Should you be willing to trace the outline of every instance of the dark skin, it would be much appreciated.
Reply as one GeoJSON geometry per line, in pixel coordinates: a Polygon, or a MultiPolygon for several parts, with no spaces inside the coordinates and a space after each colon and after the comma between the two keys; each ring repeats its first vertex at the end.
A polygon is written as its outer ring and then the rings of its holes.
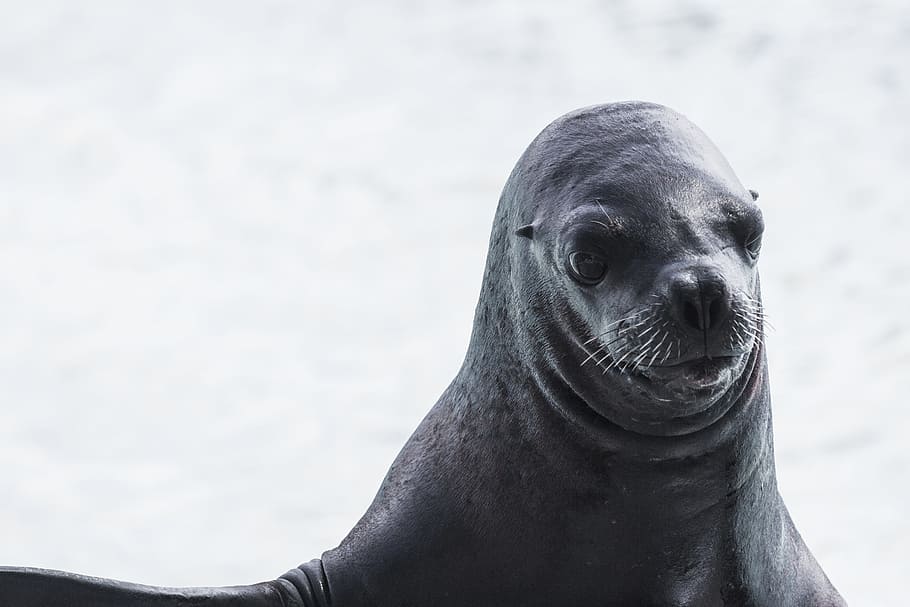
{"type": "MultiPolygon", "coordinates": [[[[198,589],[199,604],[240,605],[438,606],[629,605],[840,605],[844,604],[796,532],[776,487],[757,262],[763,225],[757,204],[707,137],[681,116],[661,106],[632,102],[581,109],[550,124],[523,154],[506,185],[497,212],[472,338],[463,367],[400,453],[369,510],[340,546],[281,580],[235,590],[198,589]]],[[[58,574],[1,570],[0,605],[38,605],[32,593],[45,586],[59,605],[81,586],[58,574]]],[[[86,582],[93,604],[190,605],[164,590],[111,587],[107,581],[86,582]]]]}

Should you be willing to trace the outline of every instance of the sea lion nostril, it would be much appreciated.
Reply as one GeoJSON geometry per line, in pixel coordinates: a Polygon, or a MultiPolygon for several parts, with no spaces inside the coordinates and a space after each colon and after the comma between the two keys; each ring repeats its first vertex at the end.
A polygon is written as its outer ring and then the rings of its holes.
{"type": "Polygon", "coordinates": [[[713,326],[717,326],[723,319],[724,313],[726,308],[723,297],[717,297],[707,306],[707,310],[705,328],[709,329],[713,326]]]}
{"type": "Polygon", "coordinates": [[[675,282],[674,286],[677,315],[680,321],[686,328],[697,331],[702,332],[717,328],[726,317],[729,310],[728,292],[725,283],[721,277],[712,272],[700,272],[696,274],[682,277],[675,282]]]}
{"type": "Polygon", "coordinates": [[[686,324],[691,327],[700,330],[703,328],[702,323],[702,315],[700,312],[699,307],[695,305],[692,301],[682,301],[682,317],[686,324]]]}

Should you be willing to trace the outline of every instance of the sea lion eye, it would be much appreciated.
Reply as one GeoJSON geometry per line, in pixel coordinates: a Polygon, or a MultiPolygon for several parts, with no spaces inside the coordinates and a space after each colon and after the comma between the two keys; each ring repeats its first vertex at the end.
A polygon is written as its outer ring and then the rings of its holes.
{"type": "Polygon", "coordinates": [[[762,232],[753,232],[746,240],[744,246],[749,256],[752,260],[756,260],[760,254],[762,243],[762,232]]]}
{"type": "Polygon", "coordinates": [[[606,264],[604,260],[597,255],[592,253],[580,251],[575,251],[570,254],[568,258],[568,265],[570,273],[575,280],[587,284],[596,284],[602,280],[606,272],[606,264]]]}

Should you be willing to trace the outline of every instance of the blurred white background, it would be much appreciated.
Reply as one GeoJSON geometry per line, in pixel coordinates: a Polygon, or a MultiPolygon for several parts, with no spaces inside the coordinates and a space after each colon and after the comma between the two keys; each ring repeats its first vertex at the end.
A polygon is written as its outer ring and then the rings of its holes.
{"type": "Polygon", "coordinates": [[[769,337],[780,488],[800,530],[836,586],[855,605],[896,605],[906,596],[910,411],[910,255],[906,252],[910,227],[910,10],[906,2],[754,2],[748,7],[719,0],[659,1],[261,2],[78,2],[0,2],[0,478],[0,563],[39,566],[164,585],[233,585],[271,578],[335,545],[366,509],[394,455],[455,373],[466,348],[498,192],[523,148],[552,118],[581,105],[632,98],[662,102],[688,115],[716,141],[747,186],[760,190],[768,228],[761,266],[767,308],[776,328],[769,337]]]}

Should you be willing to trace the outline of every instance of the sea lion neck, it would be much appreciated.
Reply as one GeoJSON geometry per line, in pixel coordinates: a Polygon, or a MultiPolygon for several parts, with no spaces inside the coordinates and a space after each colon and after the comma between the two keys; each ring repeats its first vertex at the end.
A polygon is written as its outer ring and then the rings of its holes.
{"type": "MultiPolygon", "coordinates": [[[[648,533],[674,535],[696,545],[714,542],[719,534],[733,533],[734,524],[740,534],[751,534],[749,516],[730,515],[747,510],[764,512],[762,520],[755,520],[756,531],[781,517],[774,470],[771,414],[764,352],[757,351],[748,376],[736,388],[729,411],[711,425],[696,432],[678,436],[650,436],[628,430],[600,416],[552,369],[491,365],[489,357],[470,358],[435,412],[466,435],[483,434],[484,453],[462,456],[480,477],[507,478],[534,462],[535,474],[547,480],[546,496],[538,493],[538,486],[522,498],[529,504],[557,499],[553,495],[599,497],[612,517],[635,516],[631,513],[651,512],[652,527],[648,533]]],[[[475,448],[469,435],[464,443],[475,448]]]]}

